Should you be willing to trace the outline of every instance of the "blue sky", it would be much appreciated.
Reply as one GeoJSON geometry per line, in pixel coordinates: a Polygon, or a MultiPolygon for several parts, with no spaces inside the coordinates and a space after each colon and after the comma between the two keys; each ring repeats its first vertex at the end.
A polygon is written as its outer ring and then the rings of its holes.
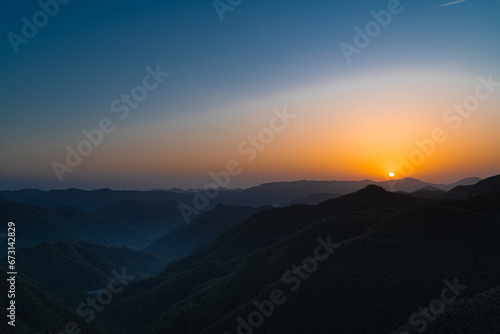
{"type": "MultiPolygon", "coordinates": [[[[16,54],[7,36],[10,31],[21,35],[22,17],[30,19],[41,8],[36,1],[17,1],[4,4],[0,22],[0,30],[4,36],[0,44],[0,96],[1,100],[0,147],[2,162],[0,169],[0,189],[16,189],[22,187],[66,188],[74,186],[84,188],[109,187],[149,188],[174,186],[187,187],[202,182],[209,170],[204,166],[182,178],[166,165],[163,173],[138,168],[124,173],[119,164],[112,166],[100,157],[109,152],[121,152],[117,156],[129,156],[137,151],[156,150],[150,143],[167,132],[189,133],[198,122],[207,122],[207,114],[216,113],[210,119],[215,135],[228,127],[241,128],[247,113],[267,112],[287,101],[274,98],[332,82],[340,82],[397,71],[420,72],[445,72],[471,78],[491,73],[500,75],[498,63],[500,56],[500,1],[471,0],[443,7],[447,0],[402,1],[403,11],[348,64],[338,45],[342,42],[353,43],[355,26],[363,26],[372,19],[369,11],[386,9],[388,1],[275,1],[245,0],[220,20],[211,1],[73,1],[59,7],[59,11],[26,45],[20,44],[16,54]],[[124,121],[116,124],[116,130],[105,138],[105,142],[61,183],[55,177],[50,163],[64,160],[66,145],[75,145],[81,138],[82,129],[95,127],[103,117],[113,117],[109,104],[141,82],[147,65],[153,67],[158,64],[171,75],[124,121]],[[145,183],[125,181],[147,174],[145,183]],[[126,150],[131,141],[134,149],[126,150]]],[[[262,177],[242,176],[240,186],[277,179],[269,173],[262,177]]],[[[187,138],[178,135],[162,146],[183,146],[187,138]]],[[[190,154],[196,154],[192,144],[190,154]]],[[[303,178],[315,177],[306,173],[303,178]]]]}

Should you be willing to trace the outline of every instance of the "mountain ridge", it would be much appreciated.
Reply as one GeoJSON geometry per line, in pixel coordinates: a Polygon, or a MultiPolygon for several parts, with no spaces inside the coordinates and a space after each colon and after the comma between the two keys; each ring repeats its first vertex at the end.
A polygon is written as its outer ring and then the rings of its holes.
{"type": "MultiPolygon", "coordinates": [[[[448,185],[430,183],[411,178],[405,178],[397,180],[375,181],[370,180],[352,181],[319,181],[311,180],[285,181],[266,183],[244,189],[220,189],[217,197],[209,201],[208,206],[203,211],[210,210],[220,203],[231,205],[249,206],[258,207],[264,205],[271,205],[280,206],[287,205],[299,197],[305,197],[321,193],[330,193],[344,195],[361,189],[370,184],[376,184],[388,190],[410,192],[416,191],[426,186],[432,186],[447,191],[459,185],[468,185],[476,183],[479,178],[466,178],[448,185]]],[[[18,203],[26,203],[48,208],[55,208],[59,206],[72,206],[86,212],[93,212],[123,200],[132,200],[141,202],[159,204],[171,201],[181,204],[192,206],[196,192],[174,189],[174,191],[163,190],[145,191],[129,191],[104,189],[92,190],[84,190],[73,188],[65,190],[52,190],[48,191],[36,190],[0,191],[0,199],[18,203]]]]}

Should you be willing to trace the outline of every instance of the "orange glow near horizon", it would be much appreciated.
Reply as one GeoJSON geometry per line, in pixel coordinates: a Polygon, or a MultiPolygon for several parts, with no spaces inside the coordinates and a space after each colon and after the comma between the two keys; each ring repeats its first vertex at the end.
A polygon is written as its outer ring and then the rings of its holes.
{"type": "MultiPolygon", "coordinates": [[[[482,104],[480,110],[464,121],[463,126],[455,131],[443,119],[443,113],[456,101],[461,102],[468,92],[473,92],[477,82],[458,81],[452,76],[445,78],[438,76],[439,80],[418,75],[412,80],[432,82],[416,91],[416,84],[401,73],[385,80],[367,79],[350,86],[339,84],[305,92],[291,94],[261,102],[259,108],[266,108],[263,112],[255,113],[255,105],[237,107],[241,110],[250,110],[245,116],[220,110],[216,118],[210,113],[181,120],[173,127],[167,127],[162,133],[126,146],[122,150],[136,154],[103,156],[96,168],[102,168],[105,160],[110,169],[120,160],[125,172],[136,173],[146,170],[153,174],[169,173],[176,175],[207,175],[211,171],[223,170],[228,161],[237,160],[243,169],[240,179],[263,179],[286,180],[311,179],[367,179],[382,180],[390,178],[415,177],[430,181],[453,182],[459,177],[472,176],[488,176],[498,164],[498,154],[500,147],[497,132],[500,116],[495,111],[496,97],[482,104]],[[267,127],[274,116],[272,110],[286,104],[288,111],[296,116],[284,130],[274,134],[274,139],[261,150],[256,150],[256,158],[247,162],[248,157],[238,152],[238,146],[267,127]],[[416,141],[429,141],[435,128],[442,128],[446,141],[436,144],[432,154],[425,155],[422,164],[413,164],[411,174],[401,168],[402,160],[409,161],[415,151],[422,150],[417,146],[416,141]],[[214,123],[212,119],[221,119],[221,114],[228,122],[224,124],[214,123]],[[141,149],[146,145],[148,150],[141,149]]],[[[235,186],[240,186],[236,177],[235,186]]]]}
{"type": "Polygon", "coordinates": [[[174,122],[135,125],[129,129],[125,127],[108,138],[83,165],[81,175],[100,174],[112,178],[117,175],[141,179],[152,177],[184,181],[173,186],[199,186],[203,180],[209,181],[208,172],[224,170],[228,161],[235,160],[242,166],[242,173],[234,178],[230,187],[244,187],[267,181],[294,180],[382,180],[412,177],[431,182],[448,183],[469,176],[485,177],[498,174],[500,143],[498,136],[500,98],[498,94],[481,104],[479,110],[463,121],[460,128],[454,129],[442,119],[447,109],[474,92],[477,82],[469,78],[458,80],[454,75],[411,73],[407,72],[343,82],[335,82],[307,90],[268,97],[219,110],[178,119],[174,122]],[[238,151],[239,145],[249,141],[249,136],[257,136],[261,130],[270,126],[274,108],[282,109],[284,105],[296,117],[281,131],[274,133],[272,140],[259,150],[253,160],[247,162],[248,156],[238,151]],[[422,164],[412,164],[410,173],[401,168],[403,161],[419,158],[417,141],[429,141],[435,128],[442,128],[447,140],[436,144],[431,155],[425,154],[422,164]],[[116,173],[116,166],[120,166],[120,172],[116,173]]]}

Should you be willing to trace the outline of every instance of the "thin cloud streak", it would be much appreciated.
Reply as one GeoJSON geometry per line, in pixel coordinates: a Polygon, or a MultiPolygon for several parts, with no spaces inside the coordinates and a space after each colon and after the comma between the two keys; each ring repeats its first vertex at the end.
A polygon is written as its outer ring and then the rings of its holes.
{"type": "Polygon", "coordinates": [[[448,6],[457,4],[462,3],[468,1],[466,0],[460,0],[456,1],[440,5],[435,7],[435,8],[448,6]]]}

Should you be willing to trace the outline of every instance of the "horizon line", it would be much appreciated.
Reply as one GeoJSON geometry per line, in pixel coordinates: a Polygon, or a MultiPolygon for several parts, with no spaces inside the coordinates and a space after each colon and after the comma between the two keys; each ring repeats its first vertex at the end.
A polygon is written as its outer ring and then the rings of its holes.
{"type": "MultiPolygon", "coordinates": [[[[322,180],[302,179],[287,181],[279,181],[265,182],[247,187],[239,187],[234,188],[218,187],[213,189],[216,189],[230,191],[241,190],[245,190],[264,185],[276,183],[314,182],[359,182],[368,181],[376,183],[391,182],[396,182],[410,179],[429,184],[447,186],[467,179],[476,178],[482,180],[497,175],[493,175],[485,178],[475,176],[462,178],[454,182],[448,183],[437,183],[425,181],[412,177],[408,177],[396,179],[387,178],[387,179],[378,181],[370,179],[352,180],[322,180]]],[[[203,190],[203,187],[194,187],[188,188],[172,187],[164,189],[160,188],[153,188],[145,190],[133,189],[116,189],[105,187],[90,189],[85,189],[76,187],[72,187],[61,189],[47,189],[33,188],[27,187],[29,188],[14,189],[0,189],[0,191],[18,191],[35,190],[44,192],[53,191],[59,191],[78,190],[91,192],[92,191],[106,190],[115,191],[135,191],[139,192],[162,191],[176,192],[171,189],[176,189],[185,192],[203,190]]]]}

